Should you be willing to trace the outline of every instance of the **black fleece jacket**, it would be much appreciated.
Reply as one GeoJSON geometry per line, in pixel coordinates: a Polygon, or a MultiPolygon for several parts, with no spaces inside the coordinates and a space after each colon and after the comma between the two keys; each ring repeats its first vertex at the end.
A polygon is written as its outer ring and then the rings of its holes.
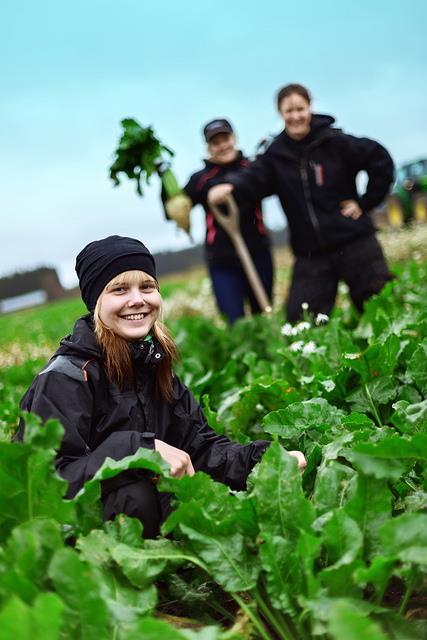
{"type": "Polygon", "coordinates": [[[373,234],[374,228],[368,213],[384,199],[394,179],[394,165],[389,153],[376,141],[366,138],[357,138],[331,126],[334,122],[333,117],[313,114],[310,133],[302,141],[296,142],[283,131],[275,138],[267,149],[247,168],[233,175],[228,181],[234,185],[236,196],[241,197],[263,198],[274,194],[278,196],[288,220],[291,245],[296,256],[304,256],[324,253],[341,247],[361,237],[373,234]],[[363,209],[363,215],[357,220],[344,217],[340,212],[340,201],[355,199],[363,209]],[[361,171],[366,171],[368,178],[366,191],[362,196],[357,193],[356,176],[361,171]]]}
{"type": "MultiPolygon", "coordinates": [[[[210,188],[215,185],[228,181],[230,176],[236,172],[239,173],[249,166],[249,160],[239,152],[235,160],[224,165],[217,164],[205,159],[205,167],[191,176],[183,191],[191,198],[194,205],[201,204],[205,211],[206,221],[205,251],[207,259],[210,263],[229,264],[240,264],[234,246],[227,233],[216,220],[207,202],[207,195],[210,188]]],[[[241,198],[238,194],[236,200],[239,208],[241,233],[251,254],[268,249],[270,244],[267,232],[264,224],[260,198],[245,194],[241,198]]]]}
{"type": "MultiPolygon", "coordinates": [[[[159,344],[144,340],[131,345],[136,382],[122,391],[106,376],[103,364],[103,356],[96,341],[90,316],[84,316],[76,322],[73,334],[63,339],[60,346],[47,365],[36,377],[21,402],[21,408],[39,415],[42,419],[57,418],[65,429],[56,464],[58,471],[69,483],[68,497],[73,497],[88,479],[92,478],[108,456],[117,460],[134,453],[141,447],[154,449],[154,438],[159,439],[188,453],[196,470],[202,470],[234,489],[244,489],[247,477],[270,443],[261,440],[245,445],[234,443],[213,431],[208,425],[202,410],[187,387],[175,375],[173,381],[173,402],[155,398],[154,387],[155,368],[164,356],[159,344]]],[[[25,424],[21,422],[17,440],[24,438],[25,424]]]]}

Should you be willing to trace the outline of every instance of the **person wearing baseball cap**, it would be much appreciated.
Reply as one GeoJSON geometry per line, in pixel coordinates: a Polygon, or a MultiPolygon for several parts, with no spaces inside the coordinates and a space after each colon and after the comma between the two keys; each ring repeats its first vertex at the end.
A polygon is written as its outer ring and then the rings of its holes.
{"type": "MultiPolygon", "coordinates": [[[[192,174],[183,190],[187,197],[178,196],[164,202],[166,217],[176,222],[179,227],[188,230],[190,209],[199,204],[204,208],[206,222],[205,245],[205,257],[218,308],[230,324],[245,314],[245,303],[248,303],[252,313],[259,313],[261,310],[245,274],[230,237],[214,216],[208,204],[207,195],[210,188],[227,180],[233,175],[239,174],[249,165],[249,161],[237,147],[235,131],[230,121],[224,118],[216,118],[203,125],[202,134],[207,146],[207,158],[202,169],[192,174]]],[[[262,283],[269,299],[272,300],[273,278],[273,265],[269,239],[263,219],[261,200],[245,197],[236,199],[240,214],[240,229],[262,283]]]]}
{"type": "Polygon", "coordinates": [[[343,281],[349,290],[349,295],[357,312],[362,313],[366,302],[374,295],[378,294],[392,277],[382,247],[375,236],[376,231],[371,214],[387,195],[394,181],[394,162],[388,151],[377,140],[348,134],[334,126],[335,118],[329,115],[313,113],[311,92],[304,85],[292,82],[279,89],[276,98],[276,105],[284,124],[283,130],[269,141],[262,143],[263,150],[250,167],[220,184],[213,185],[209,194],[209,204],[219,206],[231,198],[266,198],[273,195],[277,196],[287,219],[291,249],[295,258],[285,306],[287,320],[291,323],[299,322],[308,312],[314,316],[318,314],[329,316],[335,305],[339,283],[343,281]],[[366,188],[360,191],[357,176],[363,171],[367,176],[366,188]]]}
{"type": "Polygon", "coordinates": [[[208,143],[217,135],[221,133],[228,134],[234,134],[233,129],[230,123],[225,119],[215,119],[206,124],[203,129],[203,134],[206,142],[208,143]]]}

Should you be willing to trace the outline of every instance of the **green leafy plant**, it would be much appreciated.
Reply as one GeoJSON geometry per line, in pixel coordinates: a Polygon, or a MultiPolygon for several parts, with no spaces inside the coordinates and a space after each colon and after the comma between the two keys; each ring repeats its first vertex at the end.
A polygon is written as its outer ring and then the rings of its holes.
{"type": "Polygon", "coordinates": [[[135,119],[127,118],[121,121],[123,132],[116,150],[114,161],[110,168],[110,177],[117,187],[120,183],[118,173],[125,173],[129,179],[136,180],[136,190],[139,196],[143,195],[142,181],[148,184],[153,173],[157,173],[161,176],[162,185],[169,199],[182,193],[175,176],[170,168],[169,159],[175,154],[170,148],[162,144],[155,135],[152,126],[142,127],[135,119]]]}
{"type": "Polygon", "coordinates": [[[346,321],[339,309],[325,325],[309,319],[290,328],[279,317],[244,319],[224,330],[205,318],[184,318],[171,325],[182,353],[178,372],[203,400],[209,422],[215,430],[243,443],[259,437],[272,439],[271,446],[250,475],[246,491],[234,492],[202,473],[180,479],[169,478],[168,469],[155,452],[142,450],[119,462],[110,460],[72,501],[64,501],[65,483],[55,472],[54,458],[63,430],[54,420],[43,426],[33,417],[29,417],[26,443],[11,443],[7,437],[15,428],[19,410],[12,405],[33,376],[38,359],[3,369],[0,403],[3,439],[0,443],[0,640],[41,638],[114,638],[118,640],[177,638],[232,640],[252,638],[292,640],[341,640],[345,638],[420,640],[427,634],[427,408],[425,366],[427,331],[427,267],[409,263],[381,293],[367,303],[361,319],[346,321]],[[100,482],[128,468],[147,468],[161,476],[158,489],[173,494],[174,509],[157,540],[142,540],[140,522],[123,516],[103,524],[99,508],[100,482]],[[303,477],[286,450],[303,449],[309,463],[303,477]]]}

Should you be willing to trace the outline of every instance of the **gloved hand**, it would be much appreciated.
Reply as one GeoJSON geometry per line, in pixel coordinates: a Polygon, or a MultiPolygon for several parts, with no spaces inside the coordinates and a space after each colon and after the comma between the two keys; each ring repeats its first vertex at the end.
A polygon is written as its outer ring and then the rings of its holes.
{"type": "Polygon", "coordinates": [[[190,230],[190,214],[193,204],[190,198],[184,194],[179,194],[166,201],[165,208],[168,219],[174,220],[179,228],[181,228],[189,234],[190,230]]]}

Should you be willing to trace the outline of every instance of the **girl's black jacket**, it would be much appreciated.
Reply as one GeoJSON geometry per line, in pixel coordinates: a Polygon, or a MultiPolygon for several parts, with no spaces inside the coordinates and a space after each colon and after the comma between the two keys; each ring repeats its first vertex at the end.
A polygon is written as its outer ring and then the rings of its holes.
{"type": "MultiPolygon", "coordinates": [[[[68,497],[73,497],[88,479],[92,478],[107,457],[119,460],[134,453],[141,447],[154,449],[154,438],[159,439],[188,453],[195,469],[205,471],[214,479],[239,490],[245,488],[247,477],[270,443],[261,440],[245,445],[231,442],[224,436],[217,435],[208,425],[202,410],[187,387],[174,375],[173,402],[155,399],[154,382],[154,369],[164,356],[159,344],[146,341],[132,343],[135,377],[134,385],[122,391],[107,378],[103,364],[103,356],[96,342],[89,314],[76,321],[73,334],[63,339],[60,346],[47,365],[36,377],[21,402],[21,408],[39,415],[45,421],[50,418],[58,418],[65,430],[56,464],[58,471],[69,483],[68,497]]],[[[22,421],[16,438],[23,440],[25,427],[22,421]]]]}
{"type": "MultiPolygon", "coordinates": [[[[204,168],[192,175],[184,188],[185,193],[190,197],[194,205],[201,204],[205,210],[206,220],[205,251],[207,260],[212,264],[228,265],[240,264],[234,246],[227,233],[215,218],[207,202],[207,195],[210,188],[215,185],[229,181],[230,176],[236,172],[240,172],[249,166],[249,161],[239,151],[236,159],[232,162],[222,165],[206,160],[204,168]]],[[[270,244],[268,235],[264,224],[260,198],[250,195],[236,196],[237,204],[239,208],[241,233],[251,254],[261,251],[268,250],[270,244]]]]}
{"type": "Polygon", "coordinates": [[[338,249],[362,236],[374,234],[374,228],[368,212],[380,204],[386,195],[394,178],[394,165],[389,153],[377,142],[367,138],[357,138],[331,126],[334,122],[333,117],[313,114],[310,133],[302,141],[296,142],[283,131],[275,138],[265,151],[248,168],[233,175],[228,181],[234,185],[236,196],[241,197],[263,198],[274,194],[278,196],[288,220],[291,245],[295,256],[306,256],[324,253],[338,249]],[[364,214],[357,220],[344,217],[340,212],[340,201],[353,199],[358,202],[364,214]],[[357,191],[356,176],[361,171],[366,171],[368,178],[366,192],[360,196],[357,191]]]}

